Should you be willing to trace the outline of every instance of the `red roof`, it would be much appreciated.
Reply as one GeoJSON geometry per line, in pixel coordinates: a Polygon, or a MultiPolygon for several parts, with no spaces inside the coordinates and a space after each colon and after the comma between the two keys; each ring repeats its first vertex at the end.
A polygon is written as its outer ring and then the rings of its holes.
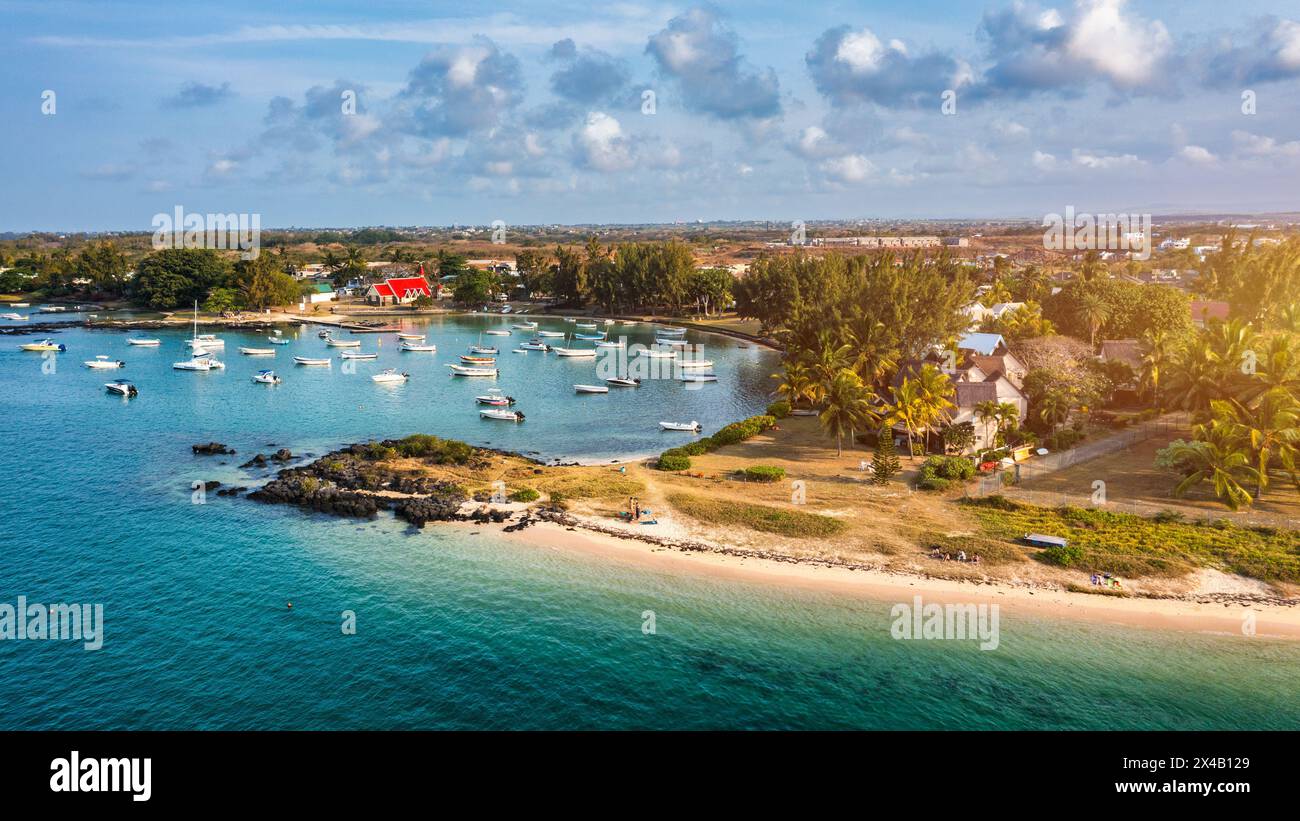
{"type": "Polygon", "coordinates": [[[385,283],[379,283],[372,286],[375,290],[377,295],[383,297],[393,297],[394,295],[393,291],[389,284],[385,283]]]}
{"type": "Polygon", "coordinates": [[[400,298],[410,298],[416,295],[423,295],[432,296],[428,283],[422,276],[403,278],[391,278],[386,280],[386,286],[390,289],[390,293],[380,295],[389,296],[395,295],[400,298]]]}

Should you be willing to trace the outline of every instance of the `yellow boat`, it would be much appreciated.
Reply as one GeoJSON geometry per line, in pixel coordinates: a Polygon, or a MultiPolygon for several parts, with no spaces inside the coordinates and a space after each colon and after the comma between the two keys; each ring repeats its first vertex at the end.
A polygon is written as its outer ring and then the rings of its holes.
{"type": "Polygon", "coordinates": [[[20,349],[24,351],[66,351],[65,346],[50,339],[46,339],[39,342],[20,345],[20,349]]]}

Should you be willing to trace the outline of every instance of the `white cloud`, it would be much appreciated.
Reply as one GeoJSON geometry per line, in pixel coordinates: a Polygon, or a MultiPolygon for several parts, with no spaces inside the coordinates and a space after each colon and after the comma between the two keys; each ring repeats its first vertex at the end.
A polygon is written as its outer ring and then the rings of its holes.
{"type": "Polygon", "coordinates": [[[841,182],[852,183],[861,183],[871,176],[875,169],[874,164],[862,154],[851,154],[825,160],[819,166],[828,176],[841,182]]]}
{"type": "Polygon", "coordinates": [[[1156,69],[1171,50],[1172,41],[1168,31],[1160,21],[1147,22],[1124,14],[1127,0],[1079,0],[1076,7],[1078,14],[1066,45],[1066,52],[1076,59],[1094,68],[1119,86],[1132,87],[1149,83],[1156,69]]]}
{"type": "Polygon", "coordinates": [[[634,161],[631,143],[624,135],[619,121],[613,117],[602,112],[590,112],[584,124],[574,137],[575,145],[578,150],[580,160],[589,167],[599,171],[616,171],[625,170],[634,166],[634,161]]]}
{"type": "Polygon", "coordinates": [[[1186,145],[1179,152],[1179,156],[1185,160],[1195,164],[1208,165],[1214,164],[1217,160],[1214,154],[1207,149],[1203,147],[1195,145],[1186,145]]]}

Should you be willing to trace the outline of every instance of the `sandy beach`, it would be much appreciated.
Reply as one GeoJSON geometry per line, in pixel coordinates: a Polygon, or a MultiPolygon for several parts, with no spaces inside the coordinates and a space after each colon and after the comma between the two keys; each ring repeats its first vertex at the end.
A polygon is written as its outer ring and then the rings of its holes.
{"type": "Polygon", "coordinates": [[[997,603],[1005,614],[1081,620],[1151,629],[1174,630],[1258,638],[1300,639],[1300,607],[1206,603],[1176,599],[1104,596],[1043,588],[1029,588],[992,581],[969,582],[895,573],[736,556],[707,551],[688,551],[544,521],[522,530],[499,533],[504,538],[523,547],[561,550],[588,556],[594,560],[624,562],[668,573],[706,574],[719,579],[766,584],[811,591],[863,597],[886,602],[909,602],[917,593],[932,603],[997,603]],[[1254,614],[1253,637],[1247,631],[1247,614],[1254,614]]]}

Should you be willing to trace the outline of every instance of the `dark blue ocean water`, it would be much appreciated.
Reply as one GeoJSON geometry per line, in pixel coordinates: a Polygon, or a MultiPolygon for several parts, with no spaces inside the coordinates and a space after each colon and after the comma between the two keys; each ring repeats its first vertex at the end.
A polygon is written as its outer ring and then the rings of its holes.
{"type": "Polygon", "coordinates": [[[127,347],[122,334],[77,330],[59,335],[70,351],[51,360],[17,350],[18,337],[0,339],[0,600],[103,603],[106,625],[103,649],[88,653],[76,642],[0,641],[0,728],[1300,728],[1300,649],[1293,643],[1002,617],[1000,649],[982,653],[972,641],[894,641],[889,634],[891,604],[655,570],[513,543],[462,528],[411,529],[390,519],[357,523],[221,497],[193,504],[191,480],[249,481],[236,464],[270,444],[318,453],[348,441],[423,431],[552,456],[596,458],[661,450],[659,418],[698,418],[708,429],[762,409],[773,355],[719,338],[701,338],[723,381],[692,392],[670,382],[599,397],[573,397],[572,382],[591,381],[592,364],[503,353],[501,384],[529,414],[524,426],[479,422],[470,398],[487,383],[446,377],[443,366],[491,320],[471,318],[432,323],[439,354],[398,354],[392,336],[383,337],[383,363],[342,370],[317,371],[287,365],[293,351],[323,351],[313,333],[276,356],[286,382],[277,388],[253,385],[247,376],[269,362],[239,357],[237,344],[260,344],[257,337],[227,333],[226,373],[173,373],[184,334],[166,333],[161,351],[127,347]],[[385,390],[367,378],[376,368],[399,364],[415,376],[406,386],[385,390]],[[143,393],[131,402],[105,395],[99,386],[118,375],[133,378],[143,393]],[[191,442],[221,440],[241,451],[234,458],[191,456],[191,442]],[[99,353],[127,360],[124,372],[90,372],[79,364],[99,353]],[[356,635],[340,631],[344,610],[356,613],[356,635]],[[656,634],[642,633],[643,612],[655,613],[656,634]]]}

